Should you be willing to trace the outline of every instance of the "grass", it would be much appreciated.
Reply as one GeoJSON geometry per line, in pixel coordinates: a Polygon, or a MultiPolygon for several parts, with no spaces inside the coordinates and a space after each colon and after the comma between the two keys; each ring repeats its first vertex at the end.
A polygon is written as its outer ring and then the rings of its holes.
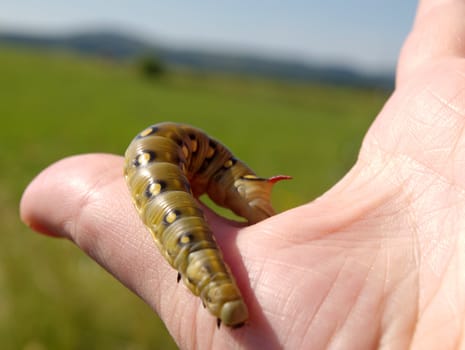
{"type": "Polygon", "coordinates": [[[364,133],[386,99],[386,92],[288,83],[254,78],[188,73],[174,73],[157,80],[143,80],[132,66],[56,53],[54,54],[0,47],[0,114],[2,121],[0,132],[0,218],[3,230],[0,240],[0,335],[3,349],[127,349],[176,348],[161,322],[145,304],[128,291],[70,243],[33,234],[18,219],[18,205],[22,191],[39,171],[56,160],[75,154],[90,152],[106,152],[122,154],[133,136],[148,125],[167,120],[189,123],[201,128],[225,144],[260,175],[267,176],[280,173],[292,175],[295,179],[277,186],[273,202],[279,211],[308,202],[334,184],[353,165],[364,133]]]}

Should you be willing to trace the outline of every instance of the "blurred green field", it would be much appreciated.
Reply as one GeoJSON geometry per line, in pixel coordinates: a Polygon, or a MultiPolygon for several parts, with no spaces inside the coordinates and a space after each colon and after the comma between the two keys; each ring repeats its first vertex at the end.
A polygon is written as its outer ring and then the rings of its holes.
{"type": "Polygon", "coordinates": [[[227,145],[236,155],[263,176],[281,173],[292,175],[294,180],[277,185],[272,202],[279,211],[310,201],[333,185],[354,163],[363,135],[387,98],[387,92],[280,82],[264,79],[193,73],[173,73],[156,80],[143,79],[131,65],[58,53],[44,53],[22,49],[0,48],[0,113],[2,125],[0,129],[0,219],[3,225],[0,240],[0,348],[5,349],[130,349],[176,348],[163,325],[150,309],[69,242],[44,237],[33,233],[18,220],[18,205],[22,191],[40,170],[57,160],[75,154],[90,152],[107,152],[122,154],[129,142],[137,132],[151,124],[167,120],[189,123],[201,128],[227,145]]]}

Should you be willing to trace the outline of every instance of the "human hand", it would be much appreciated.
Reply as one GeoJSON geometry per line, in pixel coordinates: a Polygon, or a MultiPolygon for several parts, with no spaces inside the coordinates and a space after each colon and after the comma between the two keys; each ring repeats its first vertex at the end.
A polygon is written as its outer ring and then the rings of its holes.
{"type": "Polygon", "coordinates": [[[355,349],[381,347],[392,348],[454,348],[462,344],[465,285],[465,218],[462,214],[465,208],[464,178],[461,169],[465,164],[464,114],[465,107],[465,4],[460,1],[441,2],[425,0],[420,3],[414,30],[407,41],[399,61],[396,90],[370,129],[365,139],[356,165],[341,181],[316,201],[288,211],[253,226],[242,228],[207,211],[208,219],[249,307],[250,320],[247,326],[234,330],[223,327],[218,331],[214,319],[182,284],[176,284],[176,273],[157,252],[151,237],[133,209],[121,172],[123,161],[121,157],[100,154],[77,156],[60,161],[41,173],[26,190],[21,203],[21,217],[34,229],[49,234],[69,238],[154,308],[166,324],[172,335],[182,348],[223,348],[227,347],[313,349],[334,348],[355,349]]]}

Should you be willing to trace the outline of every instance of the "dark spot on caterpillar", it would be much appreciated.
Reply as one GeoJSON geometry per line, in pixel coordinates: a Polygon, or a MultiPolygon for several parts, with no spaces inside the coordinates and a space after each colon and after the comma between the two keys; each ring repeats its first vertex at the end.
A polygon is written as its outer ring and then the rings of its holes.
{"type": "Polygon", "coordinates": [[[219,318],[217,318],[217,328],[220,329],[221,323],[221,319],[219,318]]]}
{"type": "Polygon", "coordinates": [[[156,180],[154,181],[149,183],[145,191],[145,196],[148,198],[150,198],[157,195],[165,190],[167,186],[166,182],[163,180],[156,180]]]}
{"type": "Polygon", "coordinates": [[[179,164],[184,161],[182,161],[178,154],[173,154],[167,153],[166,156],[167,157],[166,161],[175,164],[179,164]]]}
{"type": "Polygon", "coordinates": [[[212,180],[217,182],[218,181],[219,181],[224,174],[224,173],[228,170],[223,167],[222,167],[219,169],[213,174],[212,179],[212,180]]]}
{"type": "Polygon", "coordinates": [[[169,225],[176,221],[181,213],[179,210],[175,209],[174,210],[170,210],[164,217],[163,220],[166,225],[169,225]]]}
{"type": "Polygon", "coordinates": [[[189,182],[185,181],[184,184],[184,185],[186,192],[192,193],[191,186],[189,182]]]}
{"type": "Polygon", "coordinates": [[[177,283],[179,283],[181,279],[181,273],[178,272],[177,277],[177,283]]]}
{"type": "Polygon", "coordinates": [[[150,150],[145,150],[140,153],[137,156],[134,160],[133,164],[137,167],[146,165],[156,159],[156,154],[154,151],[150,150]]]}
{"type": "Polygon", "coordinates": [[[232,328],[237,329],[243,327],[245,324],[245,322],[240,322],[242,323],[239,323],[235,325],[232,326],[232,328]]]}
{"type": "Polygon", "coordinates": [[[180,147],[182,147],[184,143],[183,139],[177,136],[174,135],[169,138],[174,142],[180,147]]]}
{"type": "Polygon", "coordinates": [[[207,170],[211,162],[209,159],[204,159],[204,160],[201,166],[197,172],[200,173],[198,174],[205,172],[203,171],[207,170]]]}

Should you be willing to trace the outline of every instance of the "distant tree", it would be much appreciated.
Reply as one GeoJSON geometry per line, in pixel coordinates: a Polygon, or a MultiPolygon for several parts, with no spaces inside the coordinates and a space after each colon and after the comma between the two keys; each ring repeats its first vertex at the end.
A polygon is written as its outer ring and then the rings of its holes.
{"type": "Polygon", "coordinates": [[[166,73],[166,66],[159,57],[152,53],[148,53],[141,56],[137,61],[137,69],[141,75],[147,78],[156,78],[166,73]]]}

